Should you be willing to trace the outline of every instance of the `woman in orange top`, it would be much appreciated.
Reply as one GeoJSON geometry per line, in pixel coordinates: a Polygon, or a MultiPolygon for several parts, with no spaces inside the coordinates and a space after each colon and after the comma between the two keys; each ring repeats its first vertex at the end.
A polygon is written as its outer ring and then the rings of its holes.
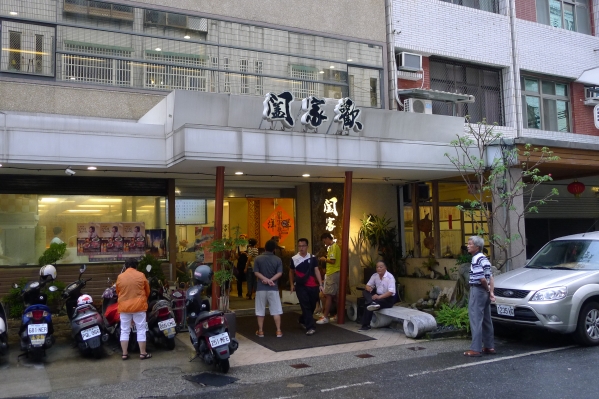
{"type": "Polygon", "coordinates": [[[137,271],[138,261],[133,259],[126,259],[125,264],[126,270],[118,276],[116,283],[116,290],[118,297],[118,310],[120,314],[121,328],[121,335],[122,359],[126,361],[129,357],[128,350],[128,344],[132,320],[135,322],[137,330],[137,339],[140,349],[140,360],[152,358],[152,355],[146,351],[146,312],[148,307],[147,300],[150,293],[150,289],[148,281],[143,273],[137,271]]]}

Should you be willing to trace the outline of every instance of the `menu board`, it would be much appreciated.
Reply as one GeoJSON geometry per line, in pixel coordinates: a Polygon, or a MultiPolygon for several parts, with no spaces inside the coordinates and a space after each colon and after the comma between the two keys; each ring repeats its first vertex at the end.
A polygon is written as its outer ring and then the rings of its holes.
{"type": "Polygon", "coordinates": [[[92,222],[90,223],[77,223],[77,255],[81,256],[85,255],[92,256],[116,254],[128,254],[133,255],[146,253],[145,224],[142,222],[126,222],[98,223],[92,222]]]}

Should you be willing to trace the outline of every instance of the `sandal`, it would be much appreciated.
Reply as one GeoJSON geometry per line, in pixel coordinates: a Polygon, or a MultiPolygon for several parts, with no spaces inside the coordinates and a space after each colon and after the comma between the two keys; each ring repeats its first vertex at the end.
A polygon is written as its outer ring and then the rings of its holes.
{"type": "Polygon", "coordinates": [[[260,330],[257,330],[256,333],[257,336],[261,338],[265,337],[264,336],[264,332],[260,330]]]}
{"type": "Polygon", "coordinates": [[[140,360],[144,360],[152,358],[152,354],[150,353],[146,353],[144,354],[140,354],[140,360]]]}
{"type": "Polygon", "coordinates": [[[491,348],[483,348],[482,351],[485,354],[491,355],[495,355],[497,353],[495,349],[491,348]]]}
{"type": "Polygon", "coordinates": [[[472,351],[473,350],[469,350],[465,352],[464,351],[463,355],[469,357],[480,357],[482,356],[480,352],[472,351]]]}
{"type": "Polygon", "coordinates": [[[283,335],[282,331],[280,330],[279,329],[276,333],[277,338],[281,338],[283,335]]]}
{"type": "Polygon", "coordinates": [[[129,358],[129,354],[122,354],[122,360],[128,360],[129,358]]]}

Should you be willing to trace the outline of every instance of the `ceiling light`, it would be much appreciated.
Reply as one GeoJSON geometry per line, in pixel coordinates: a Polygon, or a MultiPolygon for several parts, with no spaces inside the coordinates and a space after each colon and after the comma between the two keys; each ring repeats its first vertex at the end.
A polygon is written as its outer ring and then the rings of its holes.
{"type": "Polygon", "coordinates": [[[324,71],[322,70],[318,72],[321,74],[324,74],[324,71]]]}
{"type": "Polygon", "coordinates": [[[2,164],[0,164],[0,167],[2,167],[2,164]]]}
{"type": "Polygon", "coordinates": [[[351,59],[347,59],[347,62],[351,62],[354,60],[350,58],[351,59]]]}
{"type": "Polygon", "coordinates": [[[161,51],[161,48],[157,47],[156,49],[155,47],[155,51],[161,51]]]}
{"type": "Polygon", "coordinates": [[[86,168],[89,170],[97,170],[97,167],[93,166],[90,166],[86,168]]]}
{"type": "Polygon", "coordinates": [[[76,80],[76,78],[75,77],[71,77],[70,80],[76,80]]]}
{"type": "Polygon", "coordinates": [[[67,212],[74,213],[88,213],[92,212],[94,213],[101,212],[101,210],[99,209],[87,209],[83,210],[67,210],[67,212]]]}
{"type": "Polygon", "coordinates": [[[13,16],[19,15],[18,14],[18,13],[13,11],[9,12],[9,14],[13,16]]]}
{"type": "Polygon", "coordinates": [[[185,39],[189,39],[192,38],[188,35],[185,35],[184,38],[185,39]]]}
{"type": "Polygon", "coordinates": [[[88,208],[109,208],[110,206],[111,205],[96,204],[94,205],[76,205],[77,207],[88,208]]]}
{"type": "Polygon", "coordinates": [[[330,69],[334,69],[336,67],[332,65],[331,64],[330,69]]]}
{"type": "Polygon", "coordinates": [[[303,177],[311,177],[309,176],[311,175],[306,173],[301,176],[303,177]]]}
{"type": "Polygon", "coordinates": [[[240,171],[236,172],[235,171],[235,175],[243,175],[244,173],[240,171]]]}
{"type": "Polygon", "coordinates": [[[60,199],[59,198],[55,198],[45,197],[40,199],[40,202],[52,203],[59,202],[60,199]]]}
{"type": "Polygon", "coordinates": [[[97,202],[114,203],[119,203],[123,201],[120,199],[90,199],[88,201],[93,202],[97,202]]]}

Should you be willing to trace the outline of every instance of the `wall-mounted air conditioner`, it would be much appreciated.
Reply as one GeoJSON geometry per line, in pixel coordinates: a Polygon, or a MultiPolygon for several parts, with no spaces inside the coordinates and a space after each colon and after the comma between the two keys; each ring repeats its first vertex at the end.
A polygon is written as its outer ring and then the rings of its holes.
{"type": "Polygon", "coordinates": [[[432,109],[432,101],[428,100],[412,98],[407,98],[409,99],[404,100],[404,111],[407,112],[426,114],[433,114],[432,109]]]}
{"type": "Polygon", "coordinates": [[[585,87],[585,97],[584,104],[587,105],[594,106],[598,104],[599,104],[599,87],[585,87]]]}
{"type": "Polygon", "coordinates": [[[422,56],[418,54],[411,53],[405,52],[401,52],[403,53],[398,53],[397,58],[397,62],[398,70],[405,71],[416,72],[422,70],[422,56]]]}

